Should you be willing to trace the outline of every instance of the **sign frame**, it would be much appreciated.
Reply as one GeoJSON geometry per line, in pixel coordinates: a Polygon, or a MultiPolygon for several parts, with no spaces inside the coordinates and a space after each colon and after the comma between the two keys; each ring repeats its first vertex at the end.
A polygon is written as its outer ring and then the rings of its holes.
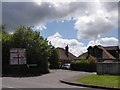
{"type": "Polygon", "coordinates": [[[26,64],[26,49],[24,48],[11,48],[10,51],[10,65],[22,65],[26,64]]]}

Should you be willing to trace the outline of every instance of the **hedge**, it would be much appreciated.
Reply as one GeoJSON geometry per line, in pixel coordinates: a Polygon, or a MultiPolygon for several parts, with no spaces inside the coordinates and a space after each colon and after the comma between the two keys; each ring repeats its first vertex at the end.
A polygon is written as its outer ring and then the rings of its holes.
{"type": "Polygon", "coordinates": [[[70,68],[72,69],[70,70],[82,71],[91,72],[95,72],[96,70],[96,63],[91,63],[90,61],[86,60],[79,60],[81,61],[76,61],[72,62],[70,68]]]}
{"type": "Polygon", "coordinates": [[[42,70],[45,69],[38,66],[31,67],[27,67],[27,65],[13,65],[11,66],[4,67],[4,71],[5,70],[3,74],[3,76],[8,76],[21,77],[35,76],[40,76],[38,75],[49,73],[49,70],[42,70]],[[6,74],[5,72],[6,70],[6,74]]]}

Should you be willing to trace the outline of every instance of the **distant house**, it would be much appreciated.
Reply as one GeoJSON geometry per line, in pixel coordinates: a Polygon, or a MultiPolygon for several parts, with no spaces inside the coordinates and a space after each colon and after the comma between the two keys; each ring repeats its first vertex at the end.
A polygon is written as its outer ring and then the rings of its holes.
{"type": "Polygon", "coordinates": [[[109,52],[112,56],[116,58],[116,59],[119,58],[120,52],[120,50],[118,46],[110,46],[108,47],[104,47],[105,50],[109,52]]]}
{"type": "Polygon", "coordinates": [[[92,46],[94,47],[90,46],[88,49],[88,56],[87,57],[91,56],[89,55],[96,57],[97,61],[97,74],[112,74],[117,75],[115,74],[120,75],[120,68],[119,70],[120,66],[120,56],[119,58],[120,54],[120,50],[118,46],[114,46],[104,47],[99,45],[97,46],[92,46]]]}
{"type": "Polygon", "coordinates": [[[61,64],[67,63],[71,63],[69,62],[74,61],[78,59],[77,57],[68,51],[66,54],[66,50],[62,48],[57,48],[59,56],[59,57],[61,64]]]}
{"type": "Polygon", "coordinates": [[[93,46],[88,47],[88,58],[90,54],[92,56],[93,56],[97,58],[97,60],[112,60],[119,59],[119,54],[120,56],[119,51],[120,51],[118,46],[114,46],[104,47],[100,45],[96,46],[91,47],[93,46]]]}

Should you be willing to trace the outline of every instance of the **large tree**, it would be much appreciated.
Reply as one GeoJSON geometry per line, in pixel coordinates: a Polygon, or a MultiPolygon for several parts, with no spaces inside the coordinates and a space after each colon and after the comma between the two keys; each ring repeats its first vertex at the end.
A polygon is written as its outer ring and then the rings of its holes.
{"type": "MultiPolygon", "coordinates": [[[[3,40],[2,38],[3,44],[2,42],[3,48],[2,46],[3,50],[3,61],[7,61],[6,60],[9,62],[9,52],[10,48],[25,48],[26,50],[27,60],[27,64],[38,64],[36,65],[40,68],[40,72],[43,73],[45,73],[49,71],[48,66],[48,60],[51,54],[51,49],[49,44],[48,46],[48,42],[45,40],[44,39],[41,35],[40,37],[40,33],[36,31],[33,31],[30,27],[20,26],[22,27],[18,27],[16,31],[13,35],[7,34],[3,34],[3,40]]],[[[6,63],[2,62],[5,64],[3,65],[8,65],[8,63],[6,63]]]]}

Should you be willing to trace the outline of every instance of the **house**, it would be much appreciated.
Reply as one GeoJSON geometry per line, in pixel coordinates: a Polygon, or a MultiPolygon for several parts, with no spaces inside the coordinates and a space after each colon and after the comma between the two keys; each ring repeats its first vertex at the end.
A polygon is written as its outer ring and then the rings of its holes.
{"type": "Polygon", "coordinates": [[[67,63],[71,63],[69,62],[74,61],[78,59],[76,56],[69,52],[69,50],[65,51],[67,50],[62,48],[57,48],[59,56],[59,57],[61,64],[67,63]]]}
{"type": "Polygon", "coordinates": [[[100,45],[96,46],[91,47],[93,46],[88,47],[88,58],[90,54],[92,56],[93,56],[97,58],[97,60],[103,60],[101,61],[106,60],[114,60],[119,59],[119,51],[120,51],[118,46],[114,46],[104,47],[100,45]]]}
{"type": "Polygon", "coordinates": [[[104,47],[99,45],[97,46],[92,46],[94,47],[90,46],[88,49],[88,58],[90,55],[96,57],[97,61],[97,74],[109,74],[116,75],[120,75],[120,68],[119,70],[120,66],[120,56],[119,58],[120,54],[120,50],[118,46],[114,46],[104,47]]]}
{"type": "Polygon", "coordinates": [[[112,56],[116,58],[116,59],[119,58],[120,53],[119,52],[120,50],[118,46],[111,46],[107,47],[104,47],[105,50],[109,52],[112,56]]]}

